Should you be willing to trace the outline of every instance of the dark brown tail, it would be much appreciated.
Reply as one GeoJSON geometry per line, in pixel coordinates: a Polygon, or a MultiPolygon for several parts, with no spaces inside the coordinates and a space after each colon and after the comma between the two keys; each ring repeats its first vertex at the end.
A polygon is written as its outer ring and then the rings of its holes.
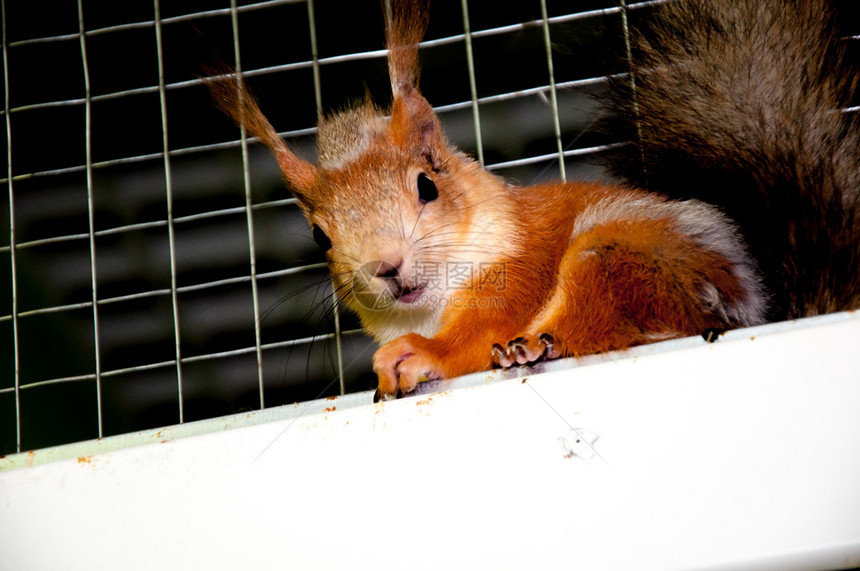
{"type": "Polygon", "coordinates": [[[678,197],[699,197],[723,207],[741,226],[761,266],[773,296],[773,319],[796,317],[860,307],[860,124],[857,113],[843,112],[856,95],[857,70],[846,61],[844,44],[838,36],[834,11],[825,0],[683,0],[666,5],[653,27],[634,41],[634,79],[615,82],[613,108],[627,137],[642,144],[620,154],[614,161],[615,170],[633,182],[678,197]]]}

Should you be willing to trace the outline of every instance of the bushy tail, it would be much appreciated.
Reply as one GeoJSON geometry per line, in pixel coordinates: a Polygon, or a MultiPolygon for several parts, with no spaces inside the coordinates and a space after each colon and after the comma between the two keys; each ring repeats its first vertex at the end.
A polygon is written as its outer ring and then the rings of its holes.
{"type": "Polygon", "coordinates": [[[773,297],[773,319],[796,317],[860,307],[860,113],[843,112],[856,94],[857,70],[847,63],[836,29],[835,13],[825,0],[681,0],[665,6],[653,27],[634,39],[634,78],[616,81],[612,104],[621,128],[637,145],[618,155],[613,165],[617,172],[637,184],[678,197],[699,197],[723,207],[740,225],[760,263],[773,297]]]}

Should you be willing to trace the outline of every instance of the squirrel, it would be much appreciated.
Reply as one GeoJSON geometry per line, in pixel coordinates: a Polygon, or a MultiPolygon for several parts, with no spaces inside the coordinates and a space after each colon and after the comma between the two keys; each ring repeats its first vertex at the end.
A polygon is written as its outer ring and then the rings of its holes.
{"type": "Polygon", "coordinates": [[[650,342],[764,323],[770,302],[757,266],[734,223],[716,207],[698,200],[673,200],[632,186],[593,182],[558,182],[518,187],[487,171],[447,141],[435,112],[419,90],[418,46],[427,25],[426,6],[420,1],[393,2],[387,30],[388,65],[393,98],[389,109],[381,109],[369,101],[319,120],[316,165],[299,157],[282,141],[236,73],[211,77],[206,81],[218,106],[250,134],[269,147],[327,259],[338,299],[357,313],[365,330],[381,344],[372,361],[379,382],[375,400],[404,396],[425,380],[445,379],[498,366],[509,367],[563,357],[607,352],[650,342]]]}
{"type": "Polygon", "coordinates": [[[610,129],[635,143],[612,157],[611,169],[630,183],[678,199],[697,198],[718,206],[739,225],[746,244],[759,266],[769,298],[768,321],[778,321],[860,308],[860,114],[849,107],[856,104],[858,69],[846,53],[848,43],[839,36],[837,9],[827,0],[684,0],[661,6],[650,29],[633,39],[631,78],[615,79],[610,92],[610,129]]]}

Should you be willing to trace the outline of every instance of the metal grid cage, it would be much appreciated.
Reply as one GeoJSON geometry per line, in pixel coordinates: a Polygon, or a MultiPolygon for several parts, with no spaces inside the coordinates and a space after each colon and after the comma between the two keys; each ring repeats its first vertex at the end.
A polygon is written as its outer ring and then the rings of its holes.
{"type": "MultiPolygon", "coordinates": [[[[9,208],[1,208],[0,275],[0,454],[71,442],[371,388],[376,383],[369,366],[374,344],[362,334],[356,319],[333,304],[324,261],[266,149],[244,137],[214,107],[199,77],[201,65],[219,57],[240,69],[270,120],[298,153],[311,158],[317,116],[369,95],[382,104],[390,97],[383,45],[383,5],[377,1],[302,0],[159,2],[58,1],[50,5],[8,0],[2,3],[5,148],[2,153],[9,208]]],[[[466,0],[434,2],[422,54],[422,91],[437,110],[450,140],[498,174],[528,184],[547,177],[604,178],[599,159],[616,144],[594,130],[597,114],[593,96],[604,88],[606,75],[623,72],[628,22],[660,2],[617,3],[612,0],[498,2],[466,0]]]]}

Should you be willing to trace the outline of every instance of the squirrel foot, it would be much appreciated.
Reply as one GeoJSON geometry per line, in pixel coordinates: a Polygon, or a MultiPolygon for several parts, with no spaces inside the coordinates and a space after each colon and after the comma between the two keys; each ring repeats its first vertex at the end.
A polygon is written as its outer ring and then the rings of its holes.
{"type": "Polygon", "coordinates": [[[496,344],[492,346],[493,361],[496,366],[503,368],[509,368],[513,366],[531,364],[541,361],[559,358],[561,354],[558,350],[553,336],[546,333],[534,334],[526,334],[519,336],[508,342],[506,347],[496,344]]]}
{"type": "Polygon", "coordinates": [[[430,380],[438,380],[443,378],[440,359],[426,347],[428,339],[416,334],[407,334],[383,345],[373,356],[373,370],[377,374],[379,385],[374,397],[374,402],[395,399],[414,390],[419,382],[430,380]]]}

